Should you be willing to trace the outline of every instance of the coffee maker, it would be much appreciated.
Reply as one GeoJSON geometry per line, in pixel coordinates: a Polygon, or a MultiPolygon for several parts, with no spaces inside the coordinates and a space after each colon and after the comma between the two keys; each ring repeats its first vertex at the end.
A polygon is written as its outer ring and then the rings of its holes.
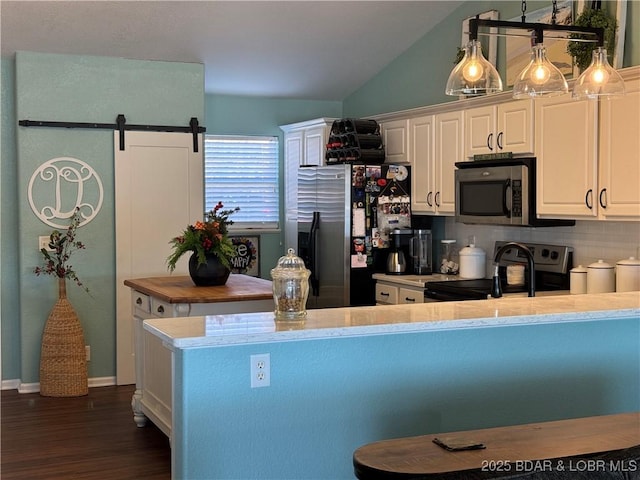
{"type": "Polygon", "coordinates": [[[423,229],[413,230],[413,235],[410,242],[410,254],[412,266],[412,273],[416,275],[428,275],[432,274],[432,237],[431,230],[423,229]]]}
{"type": "Polygon", "coordinates": [[[388,274],[400,275],[413,273],[413,268],[410,249],[411,247],[411,240],[413,236],[413,229],[403,229],[395,228],[390,233],[390,251],[387,257],[386,272],[388,274]]]}

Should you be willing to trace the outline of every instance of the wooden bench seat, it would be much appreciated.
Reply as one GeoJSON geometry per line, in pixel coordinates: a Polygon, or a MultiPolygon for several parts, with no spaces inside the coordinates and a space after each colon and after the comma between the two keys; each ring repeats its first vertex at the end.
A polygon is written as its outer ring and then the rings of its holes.
{"type": "Polygon", "coordinates": [[[353,461],[356,477],[361,480],[369,479],[494,478],[504,477],[515,478],[537,472],[542,473],[534,478],[569,478],[578,472],[590,478],[596,478],[598,473],[605,473],[600,478],[610,478],[607,473],[612,473],[611,478],[640,478],[640,412],[629,413],[466,431],[442,433],[379,441],[362,446],[353,453],[353,461]],[[435,437],[462,442],[473,440],[484,444],[484,449],[457,451],[449,451],[433,443],[435,437]]]}

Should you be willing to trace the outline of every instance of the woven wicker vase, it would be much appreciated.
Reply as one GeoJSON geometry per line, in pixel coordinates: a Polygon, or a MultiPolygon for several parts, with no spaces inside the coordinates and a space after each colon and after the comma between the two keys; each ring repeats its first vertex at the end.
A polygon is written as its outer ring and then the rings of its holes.
{"type": "Polygon", "coordinates": [[[51,397],[70,397],[88,395],[87,366],[83,330],[76,313],[66,296],[66,284],[64,278],[59,278],[59,297],[48,317],[44,330],[42,340],[40,366],[40,395],[51,397]]]}

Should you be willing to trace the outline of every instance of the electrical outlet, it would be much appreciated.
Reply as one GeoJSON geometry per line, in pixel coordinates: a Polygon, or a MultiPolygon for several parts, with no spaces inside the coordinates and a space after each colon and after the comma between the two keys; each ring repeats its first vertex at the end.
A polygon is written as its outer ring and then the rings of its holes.
{"type": "Polygon", "coordinates": [[[266,387],[270,386],[270,354],[258,354],[250,356],[250,360],[251,388],[266,387]]]}
{"type": "Polygon", "coordinates": [[[48,251],[53,251],[53,250],[49,248],[50,237],[48,236],[39,236],[38,239],[38,251],[40,251],[44,248],[48,251]]]}
{"type": "Polygon", "coordinates": [[[86,360],[87,362],[91,360],[91,347],[88,345],[86,345],[85,348],[86,356],[86,360]]]}

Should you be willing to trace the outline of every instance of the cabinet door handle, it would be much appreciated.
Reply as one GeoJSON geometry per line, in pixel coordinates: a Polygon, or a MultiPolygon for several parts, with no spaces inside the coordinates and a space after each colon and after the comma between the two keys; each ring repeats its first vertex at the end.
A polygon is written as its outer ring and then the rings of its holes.
{"type": "Polygon", "coordinates": [[[163,311],[165,311],[163,306],[159,306],[157,309],[157,312],[161,314],[165,312],[163,311]]]}
{"type": "Polygon", "coordinates": [[[383,296],[387,297],[391,294],[384,292],[380,292],[380,295],[383,296]]]}
{"type": "Polygon", "coordinates": [[[593,209],[592,197],[593,191],[592,189],[589,189],[586,194],[585,197],[585,203],[588,209],[593,209]],[[590,202],[591,199],[591,204],[590,202]]]}
{"type": "Polygon", "coordinates": [[[433,192],[430,191],[427,195],[427,197],[426,201],[428,206],[431,207],[433,206],[432,201],[432,196],[433,192]]]}
{"type": "Polygon", "coordinates": [[[606,209],[607,208],[606,201],[606,188],[604,188],[600,191],[599,198],[599,203],[601,207],[606,209]],[[603,200],[603,194],[604,196],[604,203],[603,200]]]}
{"type": "Polygon", "coordinates": [[[489,150],[493,151],[492,140],[493,142],[493,133],[490,133],[487,138],[487,146],[489,149],[489,150]]]}
{"type": "Polygon", "coordinates": [[[439,190],[435,195],[435,203],[436,207],[440,207],[439,198],[440,194],[439,190]]]}
{"type": "Polygon", "coordinates": [[[416,298],[405,297],[405,301],[408,302],[414,302],[414,304],[416,300],[414,299],[416,298]]]}
{"type": "Polygon", "coordinates": [[[497,137],[497,145],[498,149],[502,150],[503,149],[502,140],[503,136],[503,132],[500,132],[497,137]]]}

